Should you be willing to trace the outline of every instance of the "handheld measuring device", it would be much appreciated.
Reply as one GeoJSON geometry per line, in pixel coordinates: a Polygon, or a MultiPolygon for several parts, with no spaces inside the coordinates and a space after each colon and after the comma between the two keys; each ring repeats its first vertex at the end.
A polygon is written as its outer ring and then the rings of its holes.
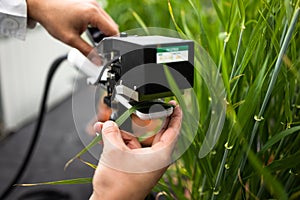
{"type": "Polygon", "coordinates": [[[164,70],[165,65],[171,69],[171,73],[179,89],[184,90],[192,87],[194,79],[194,44],[192,40],[187,40],[176,38],[156,35],[150,36],[128,36],[123,33],[116,37],[106,37],[97,29],[93,28],[89,28],[88,35],[102,60],[102,66],[97,66],[84,56],[78,50],[73,49],[69,52],[68,59],[73,65],[88,76],[87,81],[89,85],[103,85],[107,91],[107,95],[103,100],[109,107],[115,102],[119,103],[129,110],[133,106],[140,107],[134,113],[143,120],[153,119],[170,116],[173,111],[173,106],[164,102],[163,97],[174,96],[169,86],[164,70]],[[184,79],[186,81],[179,81],[184,79]]]}

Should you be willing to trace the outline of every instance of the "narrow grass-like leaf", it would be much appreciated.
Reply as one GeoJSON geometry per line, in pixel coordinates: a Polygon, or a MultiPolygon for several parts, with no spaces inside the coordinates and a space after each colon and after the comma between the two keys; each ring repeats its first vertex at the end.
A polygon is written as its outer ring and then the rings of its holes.
{"type": "MultiPolygon", "coordinates": [[[[281,68],[282,59],[286,51],[296,25],[300,11],[299,7],[297,8],[294,14],[292,19],[291,24],[286,35],[277,60],[276,62],[274,71],[272,75],[271,80],[269,84],[268,89],[264,98],[264,100],[260,109],[258,116],[258,119],[262,117],[266,107],[267,103],[268,103],[276,81],[281,68]]],[[[251,135],[249,142],[249,150],[252,144],[259,125],[259,121],[256,121],[252,130],[251,135]]],[[[242,162],[241,167],[242,171],[246,162],[245,158],[242,162]]]]}
{"type": "Polygon", "coordinates": [[[132,10],[132,14],[139,24],[143,29],[148,36],[150,34],[148,29],[145,23],[142,19],[136,12],[132,10]]]}
{"type": "Polygon", "coordinates": [[[170,15],[175,26],[177,30],[181,35],[182,36],[186,35],[184,33],[179,26],[176,21],[174,15],[172,6],[170,0],[168,0],[168,7],[170,15]]]}
{"type": "Polygon", "coordinates": [[[189,3],[193,9],[196,14],[198,14],[199,17],[199,13],[198,10],[192,0],[188,0],[189,3]]]}
{"type": "MultiPolygon", "coordinates": [[[[293,129],[299,125],[300,91],[299,67],[300,61],[298,44],[300,44],[299,30],[300,26],[298,19],[288,47],[283,55],[283,64],[262,117],[258,115],[273,73],[275,64],[279,57],[280,50],[283,46],[293,15],[299,8],[300,0],[266,1],[248,1],[244,0],[224,1],[219,0],[209,1],[188,0],[160,1],[107,0],[108,7],[105,8],[113,17],[120,26],[120,30],[136,29],[137,24],[143,28],[147,25],[154,27],[176,28],[183,38],[194,40],[195,44],[200,44],[210,55],[214,63],[222,64],[222,77],[229,77],[230,91],[227,97],[226,119],[221,135],[206,157],[199,158],[196,154],[203,145],[203,140],[207,135],[212,115],[213,101],[216,95],[212,94],[211,90],[212,86],[206,83],[205,76],[216,76],[216,70],[206,70],[204,66],[210,66],[200,55],[204,53],[195,49],[195,67],[201,72],[194,77],[194,90],[196,94],[195,102],[189,102],[187,108],[193,110],[194,104],[198,105],[200,113],[199,128],[194,141],[190,147],[176,163],[177,168],[171,167],[155,189],[155,191],[169,194],[165,199],[188,199],[207,200],[212,198],[225,200],[256,199],[279,199],[280,195],[274,193],[274,184],[282,184],[290,199],[299,199],[300,195],[299,176],[299,155],[300,137],[299,130],[293,129]],[[246,146],[242,152],[243,144],[250,144],[250,136],[256,119],[260,121],[251,146],[251,151],[259,162],[254,166],[249,158],[244,168],[237,177],[241,161],[245,158],[246,146]],[[223,55],[224,41],[217,38],[221,32],[230,34],[230,40],[227,44],[226,50],[223,55]],[[267,171],[271,178],[267,180],[260,170],[267,171]],[[132,13],[133,8],[138,17],[132,13]]],[[[185,136],[190,134],[187,130],[188,122],[181,127],[185,136]]],[[[149,28],[150,34],[157,34],[149,28]]]]}
{"type": "Polygon", "coordinates": [[[245,74],[240,74],[240,75],[230,78],[230,84],[239,79],[243,77],[244,75],[245,74]]]}
{"type": "Polygon", "coordinates": [[[266,151],[282,139],[292,134],[299,134],[300,128],[300,126],[295,126],[297,127],[293,127],[289,129],[287,129],[279,133],[274,135],[273,137],[268,140],[266,144],[262,147],[261,151],[262,153],[266,151]]]}
{"type": "Polygon", "coordinates": [[[164,65],[163,68],[164,66],[164,71],[168,82],[170,86],[173,93],[177,99],[183,111],[183,112],[187,112],[188,109],[185,103],[185,101],[182,95],[182,93],[180,89],[178,88],[177,84],[172,75],[169,69],[168,70],[168,66],[164,65]]]}
{"type": "Polygon", "coordinates": [[[260,17],[257,22],[257,27],[256,25],[253,31],[252,29],[252,33],[249,39],[250,42],[249,43],[243,55],[243,57],[240,65],[236,71],[234,75],[235,76],[237,76],[239,72],[240,74],[244,73],[244,71],[246,67],[249,63],[256,49],[256,47],[258,43],[261,38],[260,36],[263,28],[264,28],[265,24],[264,20],[260,17]]]}
{"type": "Polygon", "coordinates": [[[89,162],[85,161],[79,157],[78,159],[83,163],[92,168],[95,169],[97,168],[97,165],[95,165],[89,162]]]}
{"type": "Polygon", "coordinates": [[[288,169],[288,170],[291,169],[299,168],[300,166],[300,151],[298,151],[298,152],[292,155],[288,156],[287,157],[280,160],[276,160],[272,162],[272,163],[267,166],[267,169],[271,172],[275,172],[279,170],[288,169]]]}
{"type": "Polygon", "coordinates": [[[240,25],[244,26],[245,18],[245,9],[244,5],[243,0],[237,0],[239,10],[240,16],[241,14],[241,18],[242,24],[240,25]]]}
{"type": "Polygon", "coordinates": [[[187,37],[190,38],[192,38],[193,34],[188,27],[186,20],[185,13],[182,9],[181,14],[182,24],[187,37]]]}
{"type": "MultiPolygon", "coordinates": [[[[47,182],[31,184],[18,184],[15,186],[30,186],[49,185],[56,185],[75,184],[91,183],[93,178],[76,178],[78,179],[74,179],[55,181],[47,182]]],[[[102,138],[101,134],[98,134],[92,141],[91,143],[90,143],[83,149],[71,159],[67,162],[64,168],[65,169],[76,159],[78,158],[80,161],[96,170],[97,166],[93,164],[92,164],[81,159],[80,156],[87,152],[87,151],[95,145],[100,141],[102,140],[102,138]]],[[[138,108],[140,108],[137,106],[133,106],[133,107],[124,112],[116,121],[117,125],[120,126],[121,126],[128,117],[138,108]]]]}
{"type": "Polygon", "coordinates": [[[66,170],[71,163],[76,159],[78,158],[85,153],[91,148],[95,145],[102,140],[102,135],[100,134],[98,135],[83,149],[72,158],[65,164],[64,170],[66,170]]]}
{"type": "Polygon", "coordinates": [[[265,22],[267,29],[268,27],[268,31],[269,31],[271,36],[272,36],[271,42],[273,45],[274,48],[275,46],[276,51],[279,52],[280,46],[278,41],[277,41],[275,36],[277,35],[275,34],[274,33],[273,29],[268,22],[268,19],[265,18],[263,14],[264,13],[258,12],[260,13],[262,18],[266,23],[265,22]]]}
{"type": "MultiPolygon", "coordinates": [[[[78,158],[85,153],[91,148],[95,145],[102,140],[102,136],[103,135],[99,134],[83,149],[67,162],[64,168],[65,169],[77,158],[78,158]]],[[[138,108],[134,106],[124,112],[119,118],[115,121],[118,126],[121,126],[125,121],[125,120],[138,108]]]]}
{"type": "Polygon", "coordinates": [[[226,24],[224,20],[225,19],[220,8],[218,4],[219,4],[216,0],[212,0],[213,5],[215,9],[219,19],[221,22],[224,28],[226,27],[226,24]]]}
{"type": "Polygon", "coordinates": [[[227,25],[226,30],[229,34],[230,35],[231,35],[233,31],[236,27],[237,21],[238,23],[239,18],[237,12],[238,14],[236,7],[239,7],[237,6],[236,5],[236,1],[232,1],[230,8],[230,12],[228,18],[230,20],[227,20],[227,25]]]}
{"type": "Polygon", "coordinates": [[[246,186],[243,182],[242,178],[240,174],[240,169],[238,172],[238,176],[240,184],[242,185],[246,192],[250,194],[253,199],[258,200],[260,199],[256,197],[249,189],[250,188],[246,186]]]}
{"type": "Polygon", "coordinates": [[[237,61],[239,55],[242,42],[243,33],[244,33],[245,26],[243,25],[241,28],[239,38],[236,52],[233,65],[230,77],[230,81],[232,80],[234,75],[236,71],[237,61]]]}
{"type": "MultiPolygon", "coordinates": [[[[188,0],[189,3],[193,9],[196,14],[197,14],[199,26],[200,36],[201,43],[204,49],[205,49],[210,53],[212,54],[213,52],[211,50],[210,44],[208,39],[207,34],[204,27],[201,17],[201,15],[195,4],[194,4],[192,0],[188,0]]],[[[197,40],[197,38],[193,37],[191,37],[195,39],[195,43],[197,40]]]]}
{"type": "Polygon", "coordinates": [[[131,114],[135,112],[135,111],[138,107],[136,106],[134,106],[124,112],[119,118],[115,121],[118,126],[121,126],[126,120],[127,119],[129,118],[131,114]]]}
{"type": "Polygon", "coordinates": [[[271,174],[267,169],[263,167],[263,165],[255,155],[252,150],[249,150],[248,153],[248,158],[251,164],[257,172],[263,176],[263,179],[265,184],[271,193],[274,193],[277,198],[281,200],[287,200],[288,198],[286,193],[283,188],[283,187],[271,174]]]}
{"type": "MultiPolygon", "coordinates": [[[[240,127],[245,127],[247,123],[249,123],[248,119],[253,119],[253,117],[254,113],[257,108],[256,107],[259,100],[260,95],[258,91],[262,91],[261,90],[264,84],[265,74],[266,71],[269,58],[266,58],[265,62],[261,69],[261,70],[255,80],[251,87],[250,87],[247,95],[243,101],[244,103],[240,105],[237,117],[238,120],[235,126],[240,127]]],[[[234,142],[237,137],[239,137],[239,134],[243,132],[240,130],[242,132],[237,133],[232,137],[232,141],[230,141],[230,144],[234,142]]],[[[231,136],[228,137],[231,138],[231,136]]]]}
{"type": "Polygon", "coordinates": [[[45,182],[40,183],[24,184],[16,184],[13,186],[18,186],[29,187],[33,186],[50,185],[59,185],[76,184],[83,184],[92,183],[92,178],[77,178],[75,179],[71,179],[55,181],[45,182]]]}

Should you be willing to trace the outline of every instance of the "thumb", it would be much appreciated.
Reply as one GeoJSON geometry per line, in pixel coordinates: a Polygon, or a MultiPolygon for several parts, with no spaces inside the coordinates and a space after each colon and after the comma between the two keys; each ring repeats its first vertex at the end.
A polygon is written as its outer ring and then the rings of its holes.
{"type": "Polygon", "coordinates": [[[123,150],[129,149],[128,148],[125,144],[121,136],[120,130],[115,122],[111,121],[108,121],[104,123],[102,129],[102,135],[104,144],[104,148],[108,147],[108,145],[111,149],[111,147],[116,148],[123,150]]]}
{"type": "Polygon", "coordinates": [[[77,34],[75,33],[71,33],[69,37],[67,39],[66,38],[64,42],[73,47],[77,49],[83,54],[87,57],[92,50],[94,48],[84,40],[77,34]]]}
{"type": "Polygon", "coordinates": [[[91,61],[95,64],[97,65],[101,65],[102,63],[102,61],[99,55],[98,54],[97,50],[96,50],[88,43],[82,38],[78,35],[75,34],[66,41],[66,43],[73,47],[77,49],[85,56],[91,61]]]}

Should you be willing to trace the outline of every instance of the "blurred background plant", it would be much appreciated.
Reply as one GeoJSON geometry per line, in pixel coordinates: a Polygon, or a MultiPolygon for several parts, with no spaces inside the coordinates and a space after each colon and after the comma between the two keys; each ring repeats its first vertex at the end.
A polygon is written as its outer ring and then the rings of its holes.
{"type": "Polygon", "coordinates": [[[121,31],[143,27],[161,27],[176,30],[184,37],[191,39],[200,44],[208,53],[214,61],[223,79],[227,95],[227,107],[225,124],[220,137],[213,150],[204,159],[198,156],[204,135],[207,131],[211,112],[209,105],[210,95],[204,82],[200,76],[195,76],[195,84],[201,116],[198,132],[194,142],[189,149],[167,172],[156,187],[155,191],[163,193],[170,199],[300,199],[300,105],[300,73],[299,0],[285,0],[279,1],[263,0],[259,1],[251,0],[157,0],[109,0],[103,1],[99,0],[119,25],[121,31]]]}

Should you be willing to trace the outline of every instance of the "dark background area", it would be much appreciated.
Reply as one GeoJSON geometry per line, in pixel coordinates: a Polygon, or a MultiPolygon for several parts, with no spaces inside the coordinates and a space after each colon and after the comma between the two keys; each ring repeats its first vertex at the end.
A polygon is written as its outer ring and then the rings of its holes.
{"type": "MultiPolygon", "coordinates": [[[[77,131],[74,122],[72,110],[72,95],[47,113],[44,121],[41,134],[32,159],[20,183],[33,183],[85,177],[92,177],[94,170],[77,160],[70,165],[68,169],[64,172],[64,166],[66,162],[84,148],[84,147],[78,135],[79,131],[83,136],[90,137],[84,132],[88,122],[83,122],[83,124],[77,124],[77,131]]],[[[34,130],[35,122],[32,122],[9,136],[0,142],[0,194],[4,190],[11,181],[22,161],[26,152],[34,130]]],[[[62,196],[69,197],[64,199],[81,200],[88,199],[92,191],[92,184],[81,184],[79,185],[67,185],[24,187],[17,187],[7,199],[12,200],[16,200],[39,199],[35,197],[25,198],[28,193],[41,191],[49,197],[59,192],[62,196]]],[[[87,90],[81,89],[75,93],[77,99],[82,99],[83,103],[87,90]]],[[[87,153],[81,158],[97,165],[97,160],[87,153]]],[[[54,196],[50,199],[60,199],[54,196]]],[[[82,115],[86,114],[82,111],[82,115]]]]}

